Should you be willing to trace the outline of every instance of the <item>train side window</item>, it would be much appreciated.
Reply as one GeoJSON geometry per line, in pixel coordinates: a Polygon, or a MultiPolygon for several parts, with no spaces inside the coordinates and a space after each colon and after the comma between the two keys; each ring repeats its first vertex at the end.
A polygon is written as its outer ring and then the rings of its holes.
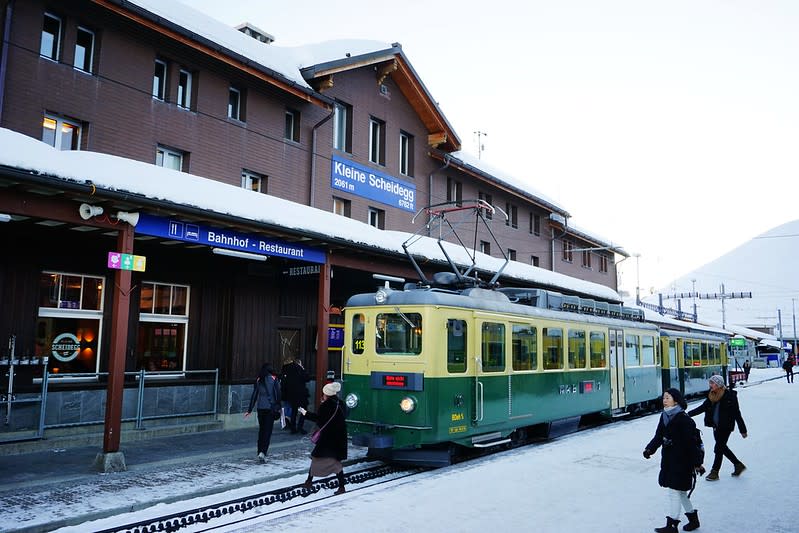
{"type": "Polygon", "coordinates": [[[626,358],[625,356],[626,366],[640,366],[641,362],[640,354],[639,339],[639,335],[625,335],[625,350],[626,358]]]}
{"type": "Polygon", "coordinates": [[[536,370],[538,361],[537,352],[537,328],[532,326],[515,324],[512,327],[512,343],[513,361],[512,365],[514,371],[521,371],[536,370]]]}
{"type": "Polygon", "coordinates": [[[604,368],[606,365],[606,337],[604,332],[591,331],[590,336],[590,364],[591,368],[604,368]]]}
{"type": "Polygon", "coordinates": [[[642,365],[655,365],[655,342],[653,336],[642,336],[642,348],[641,352],[642,358],[642,365]]]}
{"type": "Polygon", "coordinates": [[[710,364],[709,353],[709,347],[708,343],[702,341],[701,346],[701,363],[702,365],[706,365],[710,364]]]}
{"type": "Polygon", "coordinates": [[[561,328],[543,328],[542,333],[543,363],[544,370],[563,369],[564,364],[563,357],[563,332],[561,328]]]}
{"type": "Polygon", "coordinates": [[[466,371],[467,367],[466,349],[467,343],[467,324],[464,320],[450,319],[447,322],[447,371],[450,373],[462,373],[466,371]]]}
{"type": "Polygon", "coordinates": [[[700,365],[699,355],[700,351],[698,343],[694,342],[684,342],[684,367],[687,368],[700,365]]]}
{"type": "Polygon", "coordinates": [[[676,340],[669,340],[668,346],[669,354],[669,368],[678,368],[677,359],[677,351],[676,340]]]}
{"type": "Polygon", "coordinates": [[[570,329],[568,332],[568,360],[569,368],[574,369],[584,369],[586,365],[586,342],[585,331],[579,330],[574,330],[570,329]]]}
{"type": "Polygon", "coordinates": [[[503,372],[505,368],[505,324],[485,322],[482,326],[482,355],[482,372],[503,372]]]}
{"type": "Polygon", "coordinates": [[[365,325],[365,319],[363,314],[354,314],[352,320],[352,344],[351,349],[354,354],[362,354],[364,351],[365,337],[364,333],[365,325]]]}

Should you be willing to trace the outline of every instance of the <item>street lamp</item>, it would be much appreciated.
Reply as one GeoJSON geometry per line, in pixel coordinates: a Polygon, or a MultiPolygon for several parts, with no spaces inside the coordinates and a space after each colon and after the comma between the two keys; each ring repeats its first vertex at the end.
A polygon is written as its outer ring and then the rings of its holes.
{"type": "Polygon", "coordinates": [[[640,297],[640,266],[639,262],[641,254],[637,253],[633,255],[636,259],[636,305],[640,305],[641,302],[640,297]]]}

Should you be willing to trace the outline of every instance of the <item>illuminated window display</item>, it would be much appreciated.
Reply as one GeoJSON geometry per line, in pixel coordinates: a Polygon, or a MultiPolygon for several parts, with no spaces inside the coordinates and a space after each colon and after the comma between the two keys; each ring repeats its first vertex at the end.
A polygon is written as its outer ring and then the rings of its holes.
{"type": "Polygon", "coordinates": [[[186,332],[188,325],[189,286],[151,282],[143,282],[141,287],[138,339],[136,351],[136,369],[150,371],[185,371],[186,332]]]}
{"type": "Polygon", "coordinates": [[[36,356],[49,358],[48,371],[57,374],[94,373],[99,371],[99,350],[102,327],[103,295],[104,281],[102,277],[77,274],[44,271],[40,276],[39,291],[39,316],[36,329],[36,356]]]}

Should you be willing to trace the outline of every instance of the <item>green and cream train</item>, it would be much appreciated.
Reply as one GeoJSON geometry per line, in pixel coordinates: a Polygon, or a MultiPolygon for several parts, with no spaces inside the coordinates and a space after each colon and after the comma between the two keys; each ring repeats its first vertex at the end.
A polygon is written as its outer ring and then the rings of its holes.
{"type": "Polygon", "coordinates": [[[660,408],[661,392],[672,385],[690,394],[706,388],[706,378],[715,373],[726,375],[726,340],[723,335],[666,330],[645,321],[642,310],[573,297],[538,289],[485,289],[476,287],[454,290],[407,284],[402,291],[384,287],[375,292],[351,296],[345,308],[345,344],[342,354],[343,395],[348,408],[348,429],[354,444],[370,448],[370,455],[390,460],[433,465],[447,464],[458,447],[483,448],[521,443],[533,436],[546,436],[553,422],[580,417],[607,417],[660,408]]]}

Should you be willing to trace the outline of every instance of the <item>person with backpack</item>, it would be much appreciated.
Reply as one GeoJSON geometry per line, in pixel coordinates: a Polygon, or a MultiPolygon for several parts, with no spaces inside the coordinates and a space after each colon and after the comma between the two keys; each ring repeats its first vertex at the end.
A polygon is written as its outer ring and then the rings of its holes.
{"type": "Polygon", "coordinates": [[[728,447],[727,443],[737,424],[742,437],[747,439],[747,429],[741,414],[736,391],[726,388],[723,378],[718,375],[714,375],[709,378],[709,391],[708,396],[700,406],[688,411],[688,415],[692,417],[704,412],[704,426],[713,428],[715,444],[714,449],[714,460],[711,470],[705,479],[709,481],[717,481],[719,477],[719,471],[724,457],[728,458],[735,466],[731,476],[738,477],[747,468],[728,447]]]}
{"type": "Polygon", "coordinates": [[[253,409],[257,404],[257,412],[259,425],[257,458],[261,463],[265,462],[266,456],[270,443],[275,419],[280,417],[281,401],[280,385],[270,363],[263,364],[254,384],[249,406],[244,416],[245,419],[249,417],[253,409]]]}
{"type": "Polygon", "coordinates": [[[291,360],[282,367],[281,372],[281,382],[283,385],[283,400],[289,404],[291,408],[289,422],[288,426],[292,434],[298,433],[303,434],[307,433],[304,428],[304,416],[299,411],[300,407],[307,409],[309,400],[309,394],[306,384],[310,381],[310,377],[304,368],[300,359],[296,358],[291,360]]]}
{"type": "Polygon", "coordinates": [[[683,531],[692,531],[700,527],[698,512],[693,506],[690,500],[697,474],[701,476],[705,471],[703,465],[704,453],[701,446],[701,438],[694,422],[685,412],[687,404],[679,390],[671,388],[662,394],[663,411],[659,419],[655,434],[643,451],[644,458],[648,459],[662,446],[661,463],[658,479],[659,485],[668,490],[668,512],[666,518],[666,525],[655,529],[656,533],[678,533],[680,509],[684,508],[688,523],[683,527],[683,531]]]}

